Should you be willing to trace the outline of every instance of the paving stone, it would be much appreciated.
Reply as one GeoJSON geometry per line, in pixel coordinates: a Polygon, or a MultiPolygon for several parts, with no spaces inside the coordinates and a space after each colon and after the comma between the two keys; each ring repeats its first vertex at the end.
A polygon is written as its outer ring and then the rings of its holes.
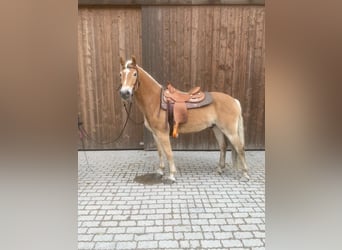
{"type": "Polygon", "coordinates": [[[93,248],[95,244],[94,242],[79,242],[78,244],[78,248],[79,250],[84,249],[93,249],[93,248]]]}
{"type": "Polygon", "coordinates": [[[201,243],[202,247],[205,248],[210,248],[221,247],[221,243],[220,240],[202,240],[201,243]]]}
{"type": "Polygon", "coordinates": [[[155,233],[159,233],[163,232],[163,227],[161,226],[151,226],[146,228],[146,232],[155,233]]]}
{"type": "Polygon", "coordinates": [[[138,243],[138,248],[149,249],[157,249],[158,247],[158,241],[141,241],[139,242],[138,243]]]}
{"type": "Polygon", "coordinates": [[[107,233],[115,233],[113,234],[119,233],[123,233],[127,230],[126,229],[125,227],[116,227],[112,228],[108,228],[107,233]]]}
{"type": "Polygon", "coordinates": [[[158,233],[154,234],[154,239],[157,240],[165,240],[172,239],[174,238],[173,233],[158,233]]]}
{"type": "Polygon", "coordinates": [[[117,242],[115,250],[116,249],[135,249],[137,245],[137,243],[135,242],[117,242]]]}
{"type": "Polygon", "coordinates": [[[241,241],[239,240],[223,240],[221,241],[223,246],[228,248],[237,247],[241,247],[243,246],[241,241]]]}
{"type": "Polygon", "coordinates": [[[253,224],[249,224],[251,225],[241,225],[239,226],[242,231],[257,231],[259,230],[257,226],[253,224]]]}
{"type": "Polygon", "coordinates": [[[229,239],[233,238],[233,234],[230,232],[214,232],[213,234],[215,239],[229,239]]]}
{"type": "Polygon", "coordinates": [[[198,240],[190,240],[190,247],[191,249],[195,249],[200,247],[200,241],[198,240]]]}
{"type": "Polygon", "coordinates": [[[184,238],[187,239],[204,239],[203,233],[199,232],[193,232],[191,233],[184,233],[184,238]]]}
{"type": "Polygon", "coordinates": [[[265,244],[259,239],[243,239],[242,242],[243,240],[243,245],[246,247],[253,247],[258,246],[262,246],[265,244]]]}
{"type": "Polygon", "coordinates": [[[109,234],[106,234],[102,235],[95,235],[93,239],[95,241],[112,241],[113,237],[113,235],[109,234]]]}
{"type": "Polygon", "coordinates": [[[137,241],[153,240],[154,238],[154,234],[150,233],[146,233],[148,234],[135,234],[134,236],[134,240],[137,241]]]}
{"type": "Polygon", "coordinates": [[[117,234],[114,236],[114,240],[117,241],[132,241],[134,236],[135,235],[127,233],[125,234],[117,234]]]}
{"type": "Polygon", "coordinates": [[[99,249],[103,250],[101,249],[111,250],[116,249],[116,243],[114,242],[97,242],[95,246],[95,249],[99,249]]]}
{"type": "Polygon", "coordinates": [[[253,234],[250,232],[234,232],[234,234],[235,238],[240,239],[253,238],[253,234]]]}
{"type": "Polygon", "coordinates": [[[180,242],[179,240],[180,246],[180,248],[183,249],[190,248],[190,242],[186,240],[181,240],[180,242]]]}
{"type": "Polygon", "coordinates": [[[79,243],[81,241],[91,241],[93,239],[94,235],[90,234],[78,234],[78,239],[79,243]]]}
{"type": "Polygon", "coordinates": [[[162,240],[164,241],[159,241],[159,248],[178,248],[179,246],[178,241],[174,240],[175,241],[169,240],[162,240]]]}

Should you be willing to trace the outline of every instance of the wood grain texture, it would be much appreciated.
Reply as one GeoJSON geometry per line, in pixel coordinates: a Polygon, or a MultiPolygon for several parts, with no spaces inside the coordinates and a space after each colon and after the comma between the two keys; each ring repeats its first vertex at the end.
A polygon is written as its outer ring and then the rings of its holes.
{"type": "Polygon", "coordinates": [[[195,5],[250,5],[264,5],[266,0],[78,0],[78,5],[124,5],[128,6],[131,5],[135,6],[158,5],[195,5]]]}
{"type": "MultiPolygon", "coordinates": [[[[126,113],[117,89],[120,83],[119,76],[120,66],[119,57],[128,58],[132,55],[136,55],[139,64],[141,61],[141,13],[140,9],[132,8],[105,8],[80,8],[78,14],[79,18],[78,25],[78,51],[79,73],[79,113],[85,128],[88,132],[100,144],[86,140],[85,149],[135,149],[142,148],[141,142],[143,141],[143,125],[136,125],[130,120],[121,138],[115,143],[106,143],[112,141],[119,133],[124,123],[126,117],[126,113]]],[[[141,114],[134,104],[131,115],[132,119],[138,122],[144,120],[141,114]]]]}
{"type": "MultiPolygon", "coordinates": [[[[186,90],[194,86],[201,86],[203,90],[224,92],[240,100],[243,110],[245,129],[246,149],[264,149],[265,111],[264,103],[265,91],[264,59],[265,55],[265,12],[263,6],[142,6],[142,25],[144,30],[148,28],[148,32],[143,32],[143,47],[142,51],[143,61],[143,67],[162,84],[171,81],[177,88],[186,90]]],[[[212,132],[209,130],[189,135],[182,135],[177,139],[172,141],[173,148],[181,150],[209,150],[218,148],[212,132]]],[[[144,143],[146,149],[154,149],[155,147],[151,134],[145,133],[144,143]]]]}

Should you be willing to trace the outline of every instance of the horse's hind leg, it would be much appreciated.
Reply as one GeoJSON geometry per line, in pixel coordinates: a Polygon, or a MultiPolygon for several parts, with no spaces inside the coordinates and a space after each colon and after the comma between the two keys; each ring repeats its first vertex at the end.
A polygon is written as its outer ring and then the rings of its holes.
{"type": "Polygon", "coordinates": [[[232,164],[234,170],[239,170],[239,165],[240,165],[238,161],[237,153],[234,147],[232,146],[231,150],[232,164]]]}
{"type": "Polygon", "coordinates": [[[231,145],[231,151],[232,165],[234,173],[239,173],[240,169],[241,163],[239,160],[238,155],[233,145],[231,143],[232,147],[231,145]]]}
{"type": "Polygon", "coordinates": [[[217,169],[218,173],[221,174],[222,174],[223,170],[225,167],[225,160],[226,156],[227,144],[226,138],[222,131],[216,126],[215,125],[212,129],[219,145],[220,149],[220,155],[219,166],[217,169]]]}
{"type": "Polygon", "coordinates": [[[154,134],[153,135],[153,136],[157,146],[159,158],[159,169],[157,170],[157,174],[158,174],[162,176],[164,175],[164,171],[165,167],[163,159],[163,148],[159,141],[158,137],[154,134]]]}
{"type": "Polygon", "coordinates": [[[234,159],[236,156],[235,164],[238,163],[239,166],[241,167],[243,175],[243,178],[247,180],[247,182],[250,178],[248,174],[248,169],[247,164],[245,159],[245,155],[244,146],[239,137],[238,134],[230,134],[228,133],[226,134],[233,148],[232,151],[233,154],[237,154],[235,155],[237,156],[232,155],[233,161],[233,165],[234,163],[234,159]],[[234,149],[236,151],[233,153],[234,149]]]}

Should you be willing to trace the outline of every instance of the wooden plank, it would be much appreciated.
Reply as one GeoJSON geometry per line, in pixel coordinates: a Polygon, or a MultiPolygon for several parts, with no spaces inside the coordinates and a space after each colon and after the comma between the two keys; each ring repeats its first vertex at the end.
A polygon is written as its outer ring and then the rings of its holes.
{"type": "Polygon", "coordinates": [[[255,40],[255,47],[253,57],[255,61],[253,69],[253,77],[254,75],[253,83],[254,95],[253,93],[254,106],[257,106],[256,110],[260,110],[260,112],[255,112],[254,123],[256,130],[253,135],[253,143],[256,148],[261,147],[265,144],[265,88],[265,37],[263,34],[265,34],[265,21],[264,23],[265,15],[263,8],[255,8],[256,13],[255,18],[255,33],[256,31],[255,40]]]}
{"type": "Polygon", "coordinates": [[[184,85],[183,85],[185,89],[190,89],[191,85],[192,87],[191,78],[190,68],[191,64],[191,48],[192,44],[191,37],[191,7],[183,7],[182,9],[184,13],[184,19],[183,28],[184,26],[183,35],[183,54],[184,52],[183,59],[183,81],[184,85]]]}
{"type": "Polygon", "coordinates": [[[212,50],[211,69],[211,87],[213,91],[215,91],[219,89],[218,82],[218,70],[220,51],[221,51],[219,47],[220,45],[220,17],[221,19],[220,12],[220,7],[214,7],[213,9],[213,13],[212,32],[213,30],[212,37],[212,43],[211,41],[212,46],[212,50]]]}
{"type": "Polygon", "coordinates": [[[192,11],[191,30],[191,62],[190,60],[191,65],[190,69],[191,79],[190,77],[191,84],[196,83],[196,85],[198,84],[197,75],[197,70],[198,54],[197,56],[198,48],[198,30],[199,8],[197,7],[192,7],[192,11]]]}
{"type": "MultiPolygon", "coordinates": [[[[170,52],[171,40],[170,30],[171,24],[170,19],[170,15],[171,9],[169,8],[160,8],[162,11],[162,19],[160,24],[162,25],[161,30],[163,34],[163,38],[162,47],[159,49],[162,50],[163,73],[162,78],[160,81],[166,81],[171,80],[171,73],[170,52]]],[[[155,42],[150,40],[151,44],[155,42]]],[[[154,7],[150,9],[155,9],[155,7],[154,7]]]]}
{"type": "Polygon", "coordinates": [[[181,83],[179,82],[177,72],[177,48],[178,46],[182,46],[177,43],[177,7],[167,7],[170,11],[170,17],[169,21],[170,25],[169,31],[170,33],[170,46],[169,50],[170,56],[168,60],[170,61],[170,72],[173,72],[169,75],[170,79],[169,80],[173,83],[175,87],[179,87],[181,83]]]}
{"type": "Polygon", "coordinates": [[[225,12],[228,9],[224,8],[220,8],[220,28],[219,33],[220,31],[219,38],[219,46],[218,51],[219,49],[218,68],[216,90],[217,91],[223,91],[225,87],[225,71],[226,65],[225,67],[226,56],[227,36],[227,18],[228,18],[225,12]]]}
{"type": "Polygon", "coordinates": [[[78,5],[112,5],[116,6],[119,5],[123,5],[130,6],[128,5],[139,6],[146,6],[155,5],[159,6],[178,5],[265,5],[265,0],[78,0],[78,5]]]}

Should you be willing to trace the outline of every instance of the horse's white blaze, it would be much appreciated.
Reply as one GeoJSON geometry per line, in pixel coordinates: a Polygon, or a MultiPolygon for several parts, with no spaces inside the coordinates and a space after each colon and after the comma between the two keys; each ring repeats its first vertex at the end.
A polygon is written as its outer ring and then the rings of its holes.
{"type": "Polygon", "coordinates": [[[126,65],[125,63],[125,68],[127,68],[130,63],[131,65],[132,61],[133,60],[127,60],[126,65]]]}
{"type": "Polygon", "coordinates": [[[131,87],[127,85],[127,81],[128,75],[130,71],[129,69],[125,69],[124,68],[123,73],[125,77],[124,78],[124,82],[122,84],[121,91],[129,91],[130,95],[131,93],[132,95],[133,91],[132,87],[131,87]]]}

